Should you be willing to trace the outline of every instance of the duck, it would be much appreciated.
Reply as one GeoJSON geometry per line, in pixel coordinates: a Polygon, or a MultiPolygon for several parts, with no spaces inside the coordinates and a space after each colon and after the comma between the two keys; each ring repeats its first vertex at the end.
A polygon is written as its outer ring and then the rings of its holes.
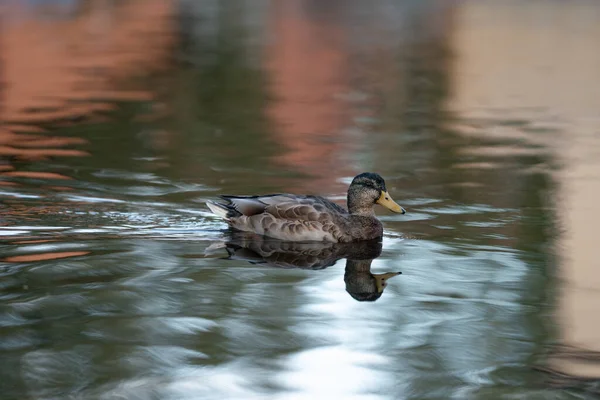
{"type": "Polygon", "coordinates": [[[354,177],[347,191],[347,209],[321,196],[287,194],[283,193],[252,196],[243,196],[221,195],[222,202],[207,200],[206,205],[215,215],[224,219],[230,227],[237,230],[265,236],[284,241],[301,242],[317,241],[322,242],[346,243],[377,239],[383,237],[383,225],[374,214],[374,206],[378,204],[396,213],[406,214],[406,210],[394,201],[388,192],[383,178],[378,173],[366,172],[354,177]]]}

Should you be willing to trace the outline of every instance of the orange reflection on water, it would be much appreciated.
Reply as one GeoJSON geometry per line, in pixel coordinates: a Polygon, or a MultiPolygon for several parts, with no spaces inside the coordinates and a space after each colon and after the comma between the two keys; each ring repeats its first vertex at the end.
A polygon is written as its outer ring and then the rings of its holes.
{"type": "Polygon", "coordinates": [[[313,189],[318,186],[329,187],[334,183],[330,178],[321,178],[324,174],[328,177],[351,176],[352,172],[340,161],[340,155],[345,149],[344,138],[339,136],[347,121],[346,105],[339,99],[339,95],[349,90],[345,75],[347,61],[343,30],[328,18],[313,18],[301,9],[302,5],[294,2],[275,3],[271,10],[271,23],[270,28],[274,43],[267,49],[267,69],[275,101],[271,103],[268,113],[275,123],[275,139],[284,145],[287,149],[277,160],[291,168],[313,176],[310,188],[288,188],[300,190],[313,189]]]}
{"type": "MultiPolygon", "coordinates": [[[[108,110],[114,107],[106,100],[150,100],[153,94],[124,85],[118,87],[119,80],[129,80],[138,74],[141,66],[163,67],[166,51],[172,44],[173,38],[171,24],[175,3],[170,0],[146,0],[114,3],[99,1],[91,1],[81,5],[74,18],[44,20],[42,13],[31,12],[17,21],[10,21],[5,25],[2,43],[4,67],[4,79],[7,85],[4,97],[3,119],[23,123],[38,123],[108,110]]],[[[19,14],[18,10],[12,10],[13,15],[19,14]]]]}
{"type": "MultiPolygon", "coordinates": [[[[600,147],[598,110],[600,106],[600,93],[592,82],[600,81],[600,52],[589,50],[597,48],[597,39],[600,35],[600,4],[596,2],[567,3],[563,2],[529,3],[523,8],[507,2],[462,2],[457,15],[457,29],[453,31],[454,74],[448,106],[465,120],[499,118],[518,121],[502,126],[462,127],[457,131],[467,137],[493,138],[517,143],[509,146],[480,146],[464,148],[463,154],[473,156],[537,156],[540,160],[533,172],[551,173],[550,160],[562,163],[561,171],[550,176],[558,183],[556,199],[547,199],[547,205],[553,208],[561,234],[556,247],[546,249],[560,257],[560,296],[556,299],[560,338],[564,345],[555,350],[547,362],[548,368],[566,385],[586,379],[600,380],[600,322],[596,317],[600,303],[600,275],[598,271],[597,240],[596,232],[600,223],[596,207],[597,199],[600,194],[600,164],[597,151],[600,147]],[[527,122],[541,119],[541,132],[527,122]]],[[[505,167],[500,164],[496,166],[499,181],[506,179],[505,167]]],[[[523,204],[516,195],[506,199],[513,202],[515,208],[523,204]]],[[[522,191],[529,197],[531,191],[522,191]]]]}
{"type": "Polygon", "coordinates": [[[14,256],[9,256],[1,260],[4,262],[26,262],[41,261],[59,259],[81,256],[86,255],[92,253],[89,251],[71,251],[69,252],[53,252],[34,254],[30,254],[14,256]]]}
{"type": "Polygon", "coordinates": [[[51,239],[33,239],[29,240],[18,240],[10,242],[13,244],[34,244],[45,243],[54,242],[57,240],[51,239]]]}
{"type": "MultiPolygon", "coordinates": [[[[2,34],[0,38],[0,55],[2,62],[3,103],[0,109],[0,156],[23,160],[41,160],[53,157],[76,157],[89,155],[87,151],[75,147],[88,144],[84,138],[51,136],[39,125],[54,126],[66,126],[76,119],[93,122],[103,117],[97,114],[115,109],[117,101],[152,101],[154,93],[139,88],[139,79],[166,66],[169,52],[175,41],[173,22],[176,4],[174,0],[136,0],[124,2],[92,1],[76,2],[68,14],[64,10],[47,5],[43,7],[29,6],[13,2],[5,8],[2,34]]],[[[0,176],[23,177],[46,179],[69,179],[63,175],[49,172],[15,171],[13,166],[4,163],[0,176]]]]}
{"type": "Polygon", "coordinates": [[[9,171],[2,174],[6,176],[19,177],[29,178],[46,179],[51,179],[68,180],[72,178],[61,174],[49,172],[29,171],[9,171]]]}

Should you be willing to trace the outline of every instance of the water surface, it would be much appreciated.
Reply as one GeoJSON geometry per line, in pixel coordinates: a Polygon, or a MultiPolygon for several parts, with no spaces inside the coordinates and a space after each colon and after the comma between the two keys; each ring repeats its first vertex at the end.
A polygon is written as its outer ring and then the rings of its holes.
{"type": "Polygon", "coordinates": [[[0,392],[3,398],[193,399],[312,398],[375,399],[576,399],[597,396],[598,363],[594,351],[594,328],[574,326],[575,309],[592,316],[598,286],[591,286],[592,300],[569,296],[570,271],[595,263],[585,228],[595,216],[575,214],[593,194],[577,191],[597,187],[600,96],[591,83],[600,80],[600,53],[597,49],[600,8],[594,3],[401,2],[241,1],[130,1],[121,2],[18,2],[7,8],[2,48],[2,79],[7,87],[0,114],[0,353],[0,392]],[[354,249],[297,247],[276,242],[233,239],[224,223],[210,215],[203,201],[220,195],[283,192],[320,194],[344,204],[346,188],[354,174],[373,170],[385,177],[390,194],[409,212],[404,216],[377,209],[386,229],[382,243],[354,249]],[[587,354],[586,373],[565,363],[580,360],[578,351],[587,354]],[[559,350],[574,343],[576,352],[559,350]]]}

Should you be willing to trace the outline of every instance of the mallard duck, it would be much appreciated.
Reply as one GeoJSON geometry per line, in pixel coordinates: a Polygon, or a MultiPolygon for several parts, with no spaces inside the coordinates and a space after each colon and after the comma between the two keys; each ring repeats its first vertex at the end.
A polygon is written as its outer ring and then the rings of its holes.
{"type": "Polygon", "coordinates": [[[383,226],[375,216],[373,206],[379,204],[395,212],[404,214],[406,211],[391,198],[387,191],[384,179],[376,173],[363,173],[354,177],[349,187],[347,198],[348,210],[322,197],[310,195],[276,194],[257,196],[220,196],[226,203],[207,201],[207,205],[213,213],[225,219],[231,227],[242,231],[251,232],[287,241],[323,241],[343,243],[376,239],[383,235],[383,226]]]}

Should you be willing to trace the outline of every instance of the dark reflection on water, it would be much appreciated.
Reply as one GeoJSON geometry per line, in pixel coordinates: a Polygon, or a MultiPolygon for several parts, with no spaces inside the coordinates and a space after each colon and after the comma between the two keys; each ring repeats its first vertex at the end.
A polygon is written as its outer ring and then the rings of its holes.
{"type": "Polygon", "coordinates": [[[597,198],[599,93],[591,83],[600,80],[597,44],[600,11],[595,2],[363,1],[91,1],[12,2],[2,13],[0,139],[0,388],[1,398],[173,398],[343,398],[570,399],[596,395],[598,379],[596,309],[598,283],[593,267],[595,214],[590,199],[597,198]],[[343,203],[351,177],[369,169],[386,178],[388,190],[409,211],[404,217],[377,210],[385,228],[383,243],[349,246],[288,244],[256,238],[230,237],[202,203],[222,193],[298,192],[319,194],[343,203]]]}
{"type": "Polygon", "coordinates": [[[367,241],[356,243],[338,243],[316,242],[311,243],[291,242],[286,242],[260,236],[239,232],[228,232],[228,237],[225,241],[212,244],[207,250],[209,254],[222,247],[227,251],[229,260],[242,260],[257,265],[267,265],[282,268],[296,268],[316,270],[333,266],[338,260],[343,258],[347,259],[344,277],[347,292],[355,299],[359,301],[375,301],[381,296],[387,284],[387,280],[402,273],[400,272],[391,272],[375,274],[371,273],[371,265],[373,260],[380,256],[382,247],[380,241],[367,241]]]}

